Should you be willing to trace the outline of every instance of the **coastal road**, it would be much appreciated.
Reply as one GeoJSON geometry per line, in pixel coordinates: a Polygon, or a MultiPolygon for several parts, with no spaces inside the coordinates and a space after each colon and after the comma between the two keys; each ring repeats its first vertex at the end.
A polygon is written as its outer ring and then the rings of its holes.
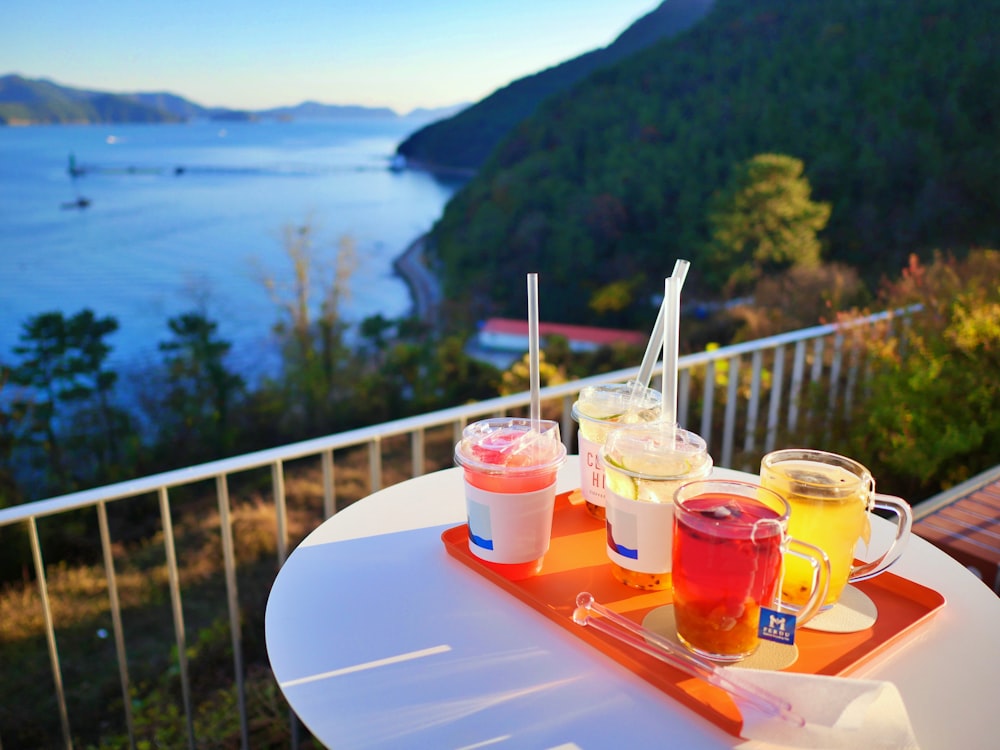
{"type": "Polygon", "coordinates": [[[400,275],[409,288],[413,301],[413,314],[434,328],[437,323],[437,317],[442,295],[440,284],[427,267],[424,255],[426,235],[422,235],[413,241],[403,254],[397,258],[394,264],[396,272],[400,275]]]}

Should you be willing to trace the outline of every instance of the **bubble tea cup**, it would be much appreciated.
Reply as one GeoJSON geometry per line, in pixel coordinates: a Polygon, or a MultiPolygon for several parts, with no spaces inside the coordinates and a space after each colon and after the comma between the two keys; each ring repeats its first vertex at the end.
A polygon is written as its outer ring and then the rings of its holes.
{"type": "Polygon", "coordinates": [[[674,493],[675,519],[672,562],[673,603],[678,639],[698,655],[721,661],[737,661],[753,653],[760,644],[759,630],[762,607],[780,611],[779,593],[784,552],[801,558],[813,570],[809,596],[796,618],[803,623],[820,610],[829,584],[829,563],[821,550],[787,536],[789,505],[785,499],[776,493],[753,484],[732,480],[704,480],[684,484],[674,493]]]}
{"type": "Polygon", "coordinates": [[[455,461],[464,471],[470,552],[483,561],[484,565],[512,580],[527,578],[539,571],[550,543],[557,472],[565,460],[567,451],[560,438],[559,423],[543,419],[533,425],[530,419],[502,417],[485,419],[467,426],[455,448],[455,461]]]}
{"type": "Polygon", "coordinates": [[[610,433],[600,454],[607,478],[606,531],[607,549],[612,575],[627,586],[643,590],[661,590],[669,588],[674,520],[674,492],[684,482],[707,477],[711,472],[713,464],[704,439],[691,432],[663,422],[657,423],[622,426],[610,433]]]}
{"type": "Polygon", "coordinates": [[[599,455],[610,432],[624,424],[653,422],[659,418],[661,395],[658,391],[638,385],[634,380],[627,383],[611,383],[585,387],[572,407],[572,416],[579,426],[578,433],[581,490],[588,512],[597,519],[604,520],[606,501],[606,477],[599,455]]]}
{"type": "MultiPolygon", "coordinates": [[[[820,548],[829,556],[831,568],[831,585],[824,605],[827,609],[838,600],[847,584],[873,577],[883,572],[899,558],[910,533],[912,514],[909,504],[900,498],[876,493],[873,477],[867,468],[852,459],[823,451],[808,449],[786,449],[769,453],[762,458],[760,475],[762,485],[786,497],[791,507],[789,530],[791,534],[820,548]],[[881,556],[871,562],[855,565],[855,551],[859,540],[867,546],[870,540],[870,511],[874,508],[890,511],[896,518],[896,533],[891,545],[881,556]]],[[[808,571],[799,560],[787,560],[782,594],[785,602],[800,605],[806,598],[808,571]]]]}

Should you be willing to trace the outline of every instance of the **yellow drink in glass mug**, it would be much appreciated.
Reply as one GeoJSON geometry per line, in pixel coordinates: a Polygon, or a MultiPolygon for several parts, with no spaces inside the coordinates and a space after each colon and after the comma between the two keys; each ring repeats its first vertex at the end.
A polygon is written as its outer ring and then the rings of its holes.
{"type": "MultiPolygon", "coordinates": [[[[790,505],[789,534],[820,548],[827,554],[830,564],[830,584],[824,607],[829,607],[838,600],[848,582],[861,581],[879,574],[897,560],[909,535],[912,518],[909,505],[902,499],[874,492],[874,480],[866,467],[851,459],[823,451],[803,449],[786,449],[767,454],[761,462],[761,484],[785,497],[790,505]],[[873,507],[892,511],[898,518],[896,536],[888,551],[872,562],[855,565],[855,552],[859,540],[867,547],[871,536],[870,511],[873,507]]],[[[799,606],[806,601],[811,586],[812,570],[804,561],[786,555],[781,601],[799,606]]]]}

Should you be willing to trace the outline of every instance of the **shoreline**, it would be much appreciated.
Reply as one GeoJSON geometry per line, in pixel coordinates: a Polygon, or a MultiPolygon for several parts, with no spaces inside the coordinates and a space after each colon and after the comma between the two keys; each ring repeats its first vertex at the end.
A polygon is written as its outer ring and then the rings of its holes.
{"type": "Polygon", "coordinates": [[[411,242],[404,251],[393,262],[393,269],[408,287],[411,298],[411,315],[418,318],[436,330],[439,310],[442,294],[439,282],[429,269],[424,254],[428,233],[423,233],[411,242]]]}

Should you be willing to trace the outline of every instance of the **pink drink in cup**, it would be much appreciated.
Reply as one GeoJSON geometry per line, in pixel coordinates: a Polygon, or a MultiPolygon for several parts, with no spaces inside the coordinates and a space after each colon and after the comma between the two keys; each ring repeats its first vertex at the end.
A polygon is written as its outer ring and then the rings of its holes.
{"type": "Polygon", "coordinates": [[[462,439],[455,445],[455,461],[464,470],[470,551],[488,567],[513,580],[529,577],[539,571],[550,541],[557,471],[566,459],[566,448],[561,442],[558,422],[540,419],[534,426],[530,419],[502,417],[482,420],[465,427],[462,439]]]}

